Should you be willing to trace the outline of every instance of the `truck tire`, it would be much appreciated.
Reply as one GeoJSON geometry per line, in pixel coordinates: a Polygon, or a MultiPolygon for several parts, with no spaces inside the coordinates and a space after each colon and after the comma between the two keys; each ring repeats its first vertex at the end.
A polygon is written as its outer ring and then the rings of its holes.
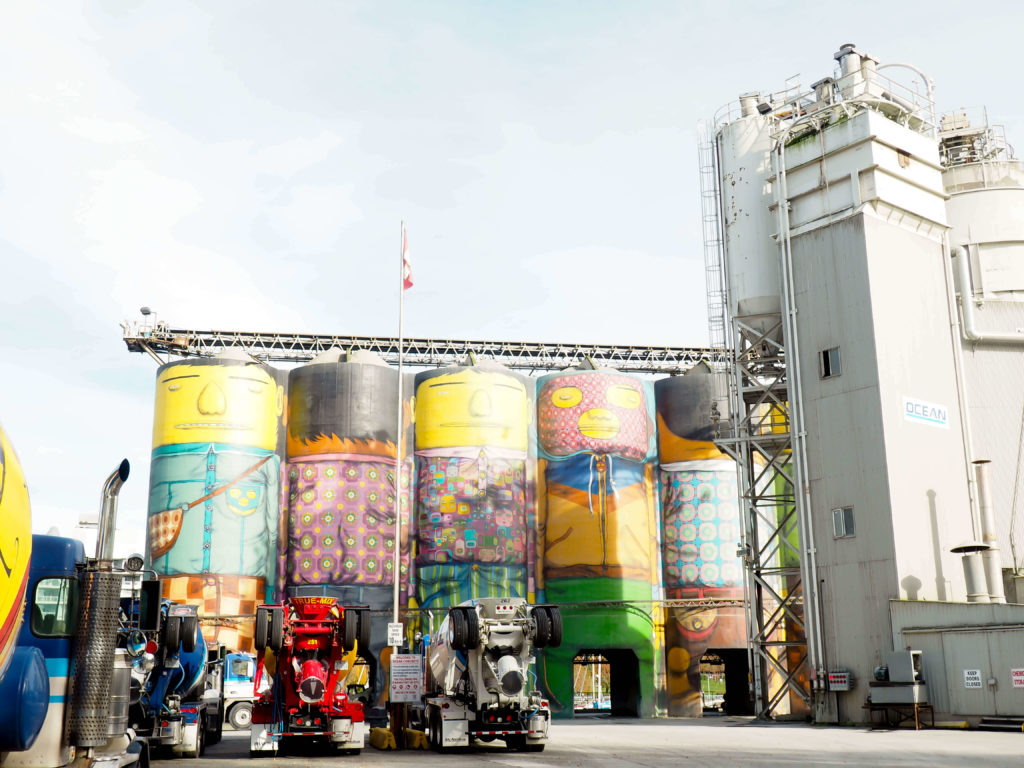
{"type": "Polygon", "coordinates": [[[358,628],[357,649],[364,660],[369,658],[371,638],[371,619],[369,610],[358,610],[358,628]]]}
{"type": "Polygon", "coordinates": [[[480,643],[479,617],[475,607],[464,607],[463,611],[466,617],[467,623],[466,648],[475,648],[480,643]]]}
{"type": "Polygon", "coordinates": [[[358,629],[359,611],[351,609],[345,609],[343,616],[343,649],[348,652],[353,650],[357,641],[358,629]]]}
{"type": "Polygon", "coordinates": [[[221,707],[216,714],[209,715],[208,720],[208,728],[206,740],[206,746],[213,746],[217,744],[222,740],[223,730],[223,702],[221,702],[221,707]]]}
{"type": "Polygon", "coordinates": [[[449,643],[453,650],[465,650],[467,646],[468,623],[464,612],[458,608],[452,608],[449,613],[449,630],[450,634],[449,643]]]}
{"type": "MultiPolygon", "coordinates": [[[[547,606],[546,611],[549,615],[551,626],[551,634],[549,647],[556,648],[561,645],[563,638],[563,625],[560,610],[557,606],[547,606]]],[[[537,745],[542,749],[544,745],[537,745]]]]}
{"type": "Polygon", "coordinates": [[[268,630],[269,618],[267,614],[267,608],[257,608],[254,631],[254,647],[257,652],[262,652],[267,648],[268,630]]]}
{"type": "Polygon", "coordinates": [[[177,616],[173,616],[167,618],[164,628],[164,647],[166,652],[171,653],[176,653],[181,643],[182,617],[177,616]]]}
{"type": "Polygon", "coordinates": [[[245,730],[251,727],[252,713],[252,703],[247,701],[242,701],[233,705],[229,711],[228,716],[228,720],[231,726],[236,730],[245,730]]]}
{"type": "Polygon", "coordinates": [[[197,643],[198,623],[198,616],[186,616],[181,618],[182,626],[181,646],[186,653],[191,653],[195,650],[197,643]]]}
{"type": "Polygon", "coordinates": [[[268,645],[275,653],[281,650],[284,641],[283,626],[284,610],[280,607],[276,607],[269,610],[269,630],[268,645]]]}
{"type": "Polygon", "coordinates": [[[532,611],[536,626],[535,645],[539,648],[543,648],[547,646],[551,640],[551,619],[546,607],[541,606],[537,606],[532,611]]]}

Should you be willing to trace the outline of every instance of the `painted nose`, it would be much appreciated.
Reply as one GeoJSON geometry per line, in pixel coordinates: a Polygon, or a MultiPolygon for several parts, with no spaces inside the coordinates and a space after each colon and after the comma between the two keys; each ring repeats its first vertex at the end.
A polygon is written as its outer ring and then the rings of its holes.
{"type": "Polygon", "coordinates": [[[491,401],[489,395],[484,390],[477,390],[470,399],[469,409],[471,416],[483,417],[491,415],[492,409],[491,401]]]}
{"type": "Polygon", "coordinates": [[[206,415],[223,415],[226,410],[226,396],[222,389],[215,383],[211,382],[204,387],[199,396],[197,406],[199,413],[206,415]]]}

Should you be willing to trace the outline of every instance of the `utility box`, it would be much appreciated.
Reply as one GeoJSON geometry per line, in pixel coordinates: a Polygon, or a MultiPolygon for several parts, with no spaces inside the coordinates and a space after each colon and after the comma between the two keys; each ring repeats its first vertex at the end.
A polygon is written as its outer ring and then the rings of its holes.
{"type": "Polygon", "coordinates": [[[922,675],[922,652],[917,649],[891,652],[887,658],[887,665],[876,670],[876,680],[869,683],[868,701],[873,704],[928,704],[927,688],[922,675]]]}
{"type": "Polygon", "coordinates": [[[889,682],[900,683],[911,683],[923,681],[922,670],[922,652],[918,650],[894,651],[887,657],[888,677],[889,682]]]}

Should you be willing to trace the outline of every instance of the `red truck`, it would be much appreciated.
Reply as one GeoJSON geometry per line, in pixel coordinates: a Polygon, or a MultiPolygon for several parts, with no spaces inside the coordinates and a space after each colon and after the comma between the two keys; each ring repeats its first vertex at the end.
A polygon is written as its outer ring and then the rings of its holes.
{"type": "Polygon", "coordinates": [[[283,743],[291,740],[321,738],[343,754],[357,754],[364,745],[366,727],[362,703],[349,697],[345,682],[356,661],[357,649],[370,647],[370,614],[366,606],[342,606],[335,597],[291,597],[284,605],[260,605],[256,613],[255,642],[257,654],[250,742],[250,757],[276,753],[283,743]],[[264,674],[270,676],[270,687],[260,693],[264,674]]]}

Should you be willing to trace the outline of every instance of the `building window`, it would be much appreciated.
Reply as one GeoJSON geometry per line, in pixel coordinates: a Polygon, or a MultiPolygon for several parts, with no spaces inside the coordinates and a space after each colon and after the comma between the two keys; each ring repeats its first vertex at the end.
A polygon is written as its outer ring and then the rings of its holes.
{"type": "Polygon", "coordinates": [[[834,533],[834,538],[851,538],[855,536],[854,508],[850,506],[834,509],[832,510],[834,533]]]}
{"type": "Polygon", "coordinates": [[[841,368],[840,351],[839,347],[833,347],[820,351],[820,375],[823,379],[837,376],[841,374],[841,368]]]}

